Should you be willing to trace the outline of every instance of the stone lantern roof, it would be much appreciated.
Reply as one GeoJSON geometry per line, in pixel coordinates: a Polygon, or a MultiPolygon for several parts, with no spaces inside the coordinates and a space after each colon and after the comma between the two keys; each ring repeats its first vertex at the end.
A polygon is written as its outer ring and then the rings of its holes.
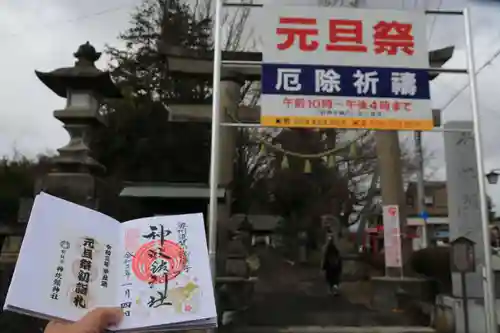
{"type": "Polygon", "coordinates": [[[67,98],[67,94],[68,90],[83,91],[90,91],[103,98],[119,98],[123,97],[120,91],[115,85],[111,79],[109,72],[99,70],[94,63],[101,57],[101,52],[96,52],[95,48],[88,42],[81,45],[73,55],[77,60],[73,67],[66,67],[57,69],[50,72],[45,72],[35,71],[38,78],[51,90],[60,97],[67,98]]]}

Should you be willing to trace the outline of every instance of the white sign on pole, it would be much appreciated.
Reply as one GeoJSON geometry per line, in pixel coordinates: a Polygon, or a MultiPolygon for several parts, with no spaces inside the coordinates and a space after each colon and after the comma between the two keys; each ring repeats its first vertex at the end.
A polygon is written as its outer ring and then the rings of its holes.
{"type": "Polygon", "coordinates": [[[294,6],[278,6],[266,5],[261,22],[263,44],[261,123],[266,126],[293,127],[320,127],[423,130],[431,129],[433,125],[428,73],[429,59],[426,38],[426,20],[424,11],[375,10],[344,8],[321,8],[294,6]]]}
{"type": "Polygon", "coordinates": [[[384,237],[385,263],[386,267],[402,267],[401,245],[401,232],[399,222],[399,207],[396,205],[384,205],[383,208],[384,237]]]}

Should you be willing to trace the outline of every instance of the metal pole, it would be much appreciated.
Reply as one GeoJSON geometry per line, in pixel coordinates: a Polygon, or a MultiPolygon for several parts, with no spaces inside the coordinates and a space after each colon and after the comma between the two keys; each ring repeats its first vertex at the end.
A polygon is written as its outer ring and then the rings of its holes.
{"type": "Polygon", "coordinates": [[[485,308],[485,314],[487,323],[488,333],[497,333],[497,326],[494,285],[492,265],[492,256],[490,244],[489,215],[488,217],[486,190],[483,156],[480,118],[475,65],[471,24],[469,9],[467,7],[464,11],[466,52],[468,72],[471,97],[471,102],[476,154],[480,204],[481,220],[481,224],[483,236],[485,278],[485,292],[484,296],[485,308]]]}
{"type": "MultiPolygon", "coordinates": [[[[243,2],[225,2],[224,5],[226,7],[249,7],[260,8],[264,7],[264,3],[243,2]]],[[[463,11],[459,10],[425,10],[425,13],[429,15],[450,15],[454,16],[463,15],[463,11]]]]}
{"type": "MultiPolygon", "coordinates": [[[[417,161],[417,197],[418,203],[417,207],[420,215],[425,211],[425,195],[424,172],[423,150],[422,145],[422,131],[415,131],[414,134],[415,146],[415,150],[417,161]]],[[[423,222],[422,229],[422,247],[426,249],[429,245],[429,241],[427,222],[426,218],[422,218],[423,222]]]]}
{"type": "Polygon", "coordinates": [[[215,18],[214,22],[215,26],[214,37],[214,63],[213,74],[212,103],[211,149],[210,170],[210,188],[208,228],[208,249],[213,283],[215,283],[216,271],[217,226],[218,214],[218,198],[217,193],[219,182],[220,152],[220,144],[219,140],[220,136],[221,121],[220,114],[220,87],[222,56],[222,10],[223,0],[215,0],[215,18]]]}
{"type": "MultiPolygon", "coordinates": [[[[250,69],[262,66],[262,61],[250,60],[223,60],[222,65],[226,68],[230,68],[242,70],[243,69],[250,69]]],[[[421,70],[426,70],[428,73],[433,74],[447,73],[448,74],[467,74],[469,70],[460,68],[453,68],[431,67],[426,68],[421,68],[421,70]]]]}
{"type": "MultiPolygon", "coordinates": [[[[495,302],[495,298],[491,299],[491,297],[496,297],[491,295],[490,296],[488,285],[486,282],[486,269],[484,264],[481,268],[483,270],[482,271],[483,291],[485,296],[488,300],[488,304],[490,304],[490,302],[495,302]]],[[[485,328],[486,328],[486,332],[490,332],[492,331],[491,327],[492,327],[490,322],[486,316],[485,314],[486,319],[485,328]]],[[[487,311],[485,307],[485,312],[487,311]]]]}
{"type": "Polygon", "coordinates": [[[467,289],[466,284],[466,274],[465,272],[461,272],[460,277],[461,282],[462,302],[464,321],[464,333],[469,333],[469,319],[468,314],[469,316],[468,305],[467,289]]]}
{"type": "MultiPolygon", "coordinates": [[[[228,127],[251,128],[283,128],[285,127],[267,126],[262,125],[259,123],[250,123],[224,122],[220,124],[223,127],[228,127]]],[[[447,132],[472,132],[472,130],[466,129],[460,129],[438,128],[433,128],[433,129],[425,131],[426,132],[434,132],[438,133],[447,132]]],[[[414,130],[408,130],[403,129],[399,130],[396,131],[400,132],[411,132],[414,130]]],[[[353,128],[349,130],[355,130],[360,128],[353,128]]]]}

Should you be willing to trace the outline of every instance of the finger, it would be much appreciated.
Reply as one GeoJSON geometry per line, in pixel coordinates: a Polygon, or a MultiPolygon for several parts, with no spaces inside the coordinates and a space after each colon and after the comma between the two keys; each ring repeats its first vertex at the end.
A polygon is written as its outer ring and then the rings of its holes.
{"type": "Polygon", "coordinates": [[[80,320],[76,324],[86,331],[100,332],[106,329],[110,326],[118,324],[122,318],[123,314],[120,308],[97,308],[91,311],[80,320]]]}
{"type": "Polygon", "coordinates": [[[52,320],[47,324],[45,328],[45,332],[48,332],[60,330],[60,328],[68,324],[58,320],[52,320]]]}

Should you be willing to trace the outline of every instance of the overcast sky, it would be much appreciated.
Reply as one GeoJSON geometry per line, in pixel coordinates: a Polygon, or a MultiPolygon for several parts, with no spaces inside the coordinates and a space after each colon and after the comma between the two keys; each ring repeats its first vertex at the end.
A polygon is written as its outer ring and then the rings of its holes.
{"type": "MultiPolygon", "coordinates": [[[[52,117],[52,110],[64,107],[64,100],[56,96],[39,82],[34,74],[34,69],[48,71],[59,67],[72,65],[74,61],[72,54],[80,44],[89,41],[100,51],[107,44],[118,45],[116,36],[128,26],[130,11],[142,0],[45,0],[41,1],[25,0],[3,0],[0,15],[0,38],[3,47],[0,82],[1,119],[0,124],[0,155],[11,155],[16,150],[28,156],[59,148],[69,139],[59,122],[52,117]]],[[[367,6],[374,8],[398,8],[459,9],[468,4],[472,9],[473,29],[477,67],[481,66],[500,50],[500,1],[434,0],[358,0],[367,6]]],[[[487,170],[500,166],[500,116],[498,82],[497,78],[500,74],[500,60],[496,57],[479,75],[479,83],[483,136],[487,170]]],[[[461,17],[440,17],[435,18],[428,16],[428,30],[430,49],[455,44],[457,48],[454,58],[449,62],[448,67],[465,67],[463,21],[461,17]]],[[[465,75],[443,75],[433,82],[432,94],[433,106],[439,108],[447,104],[451,97],[468,82],[465,75]]],[[[424,144],[437,156],[431,163],[436,177],[445,178],[442,134],[430,133],[424,136],[424,144]]],[[[444,120],[462,120],[471,119],[468,89],[444,111],[444,120]]],[[[500,206],[500,185],[488,188],[496,203],[500,206]]],[[[279,0],[284,3],[299,4],[313,4],[319,0],[279,0]]],[[[257,22],[260,9],[254,9],[250,24],[257,22]]],[[[98,65],[104,67],[106,63],[104,58],[98,65]]]]}

